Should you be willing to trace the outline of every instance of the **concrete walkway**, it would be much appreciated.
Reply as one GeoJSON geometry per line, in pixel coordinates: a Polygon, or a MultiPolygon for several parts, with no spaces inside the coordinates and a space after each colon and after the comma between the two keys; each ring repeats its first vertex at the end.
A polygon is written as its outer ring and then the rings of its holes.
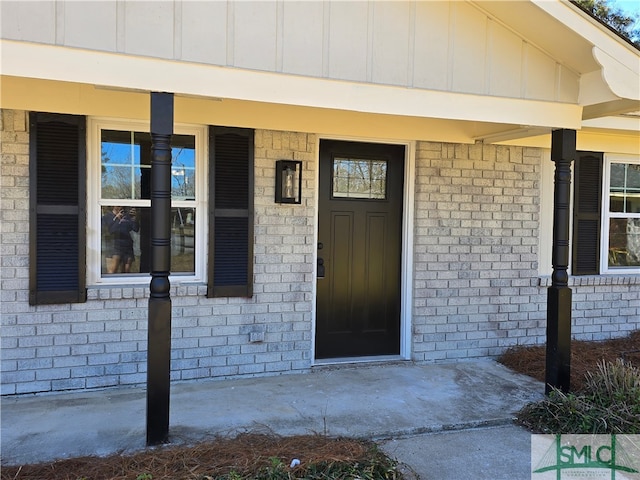
{"type": "MultiPolygon", "coordinates": [[[[275,377],[173,384],[171,394],[170,443],[191,443],[214,435],[266,429],[281,435],[313,433],[369,438],[379,441],[385,451],[417,472],[424,479],[472,478],[477,479],[530,478],[530,434],[510,423],[514,413],[527,403],[542,398],[543,385],[529,378],[515,374],[496,362],[484,360],[449,364],[416,366],[410,363],[320,369],[308,374],[283,375],[275,377]]],[[[144,388],[1,398],[1,447],[2,465],[18,465],[84,455],[106,455],[116,452],[131,452],[144,448],[145,436],[146,401],[144,388]]]]}

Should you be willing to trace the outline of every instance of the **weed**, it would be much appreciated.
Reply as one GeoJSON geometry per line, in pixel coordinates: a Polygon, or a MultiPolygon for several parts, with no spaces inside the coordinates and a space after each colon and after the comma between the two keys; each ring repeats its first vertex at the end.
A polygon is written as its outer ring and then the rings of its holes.
{"type": "Polygon", "coordinates": [[[619,433],[634,434],[640,433],[640,369],[619,359],[614,362],[599,362],[595,372],[586,372],[584,386],[579,392],[566,394],[556,389],[544,400],[525,406],[518,414],[517,419],[519,423],[537,433],[580,433],[603,434],[619,433]]]}

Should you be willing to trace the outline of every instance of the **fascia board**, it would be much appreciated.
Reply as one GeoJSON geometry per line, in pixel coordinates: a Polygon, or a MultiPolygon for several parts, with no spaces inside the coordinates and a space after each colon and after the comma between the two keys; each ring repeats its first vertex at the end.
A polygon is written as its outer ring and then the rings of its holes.
{"type": "Polygon", "coordinates": [[[581,123],[582,109],[579,105],[553,102],[497,97],[420,89],[299,76],[119,54],[6,40],[0,40],[1,63],[0,73],[13,76],[89,84],[108,87],[147,91],[164,91],[179,94],[335,109],[369,113],[534,126],[578,129],[581,123]]]}

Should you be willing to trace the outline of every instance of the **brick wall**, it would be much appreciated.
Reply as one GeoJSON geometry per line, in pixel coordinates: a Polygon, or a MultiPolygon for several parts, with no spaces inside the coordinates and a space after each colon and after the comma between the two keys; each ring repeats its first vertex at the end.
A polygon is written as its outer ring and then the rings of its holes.
{"type": "MultiPolygon", "coordinates": [[[[546,335],[546,290],[548,279],[538,277],[538,252],[541,151],[537,149],[487,145],[458,145],[418,142],[416,156],[415,232],[414,244],[413,357],[417,362],[498,355],[506,347],[519,344],[545,343],[546,335]]],[[[622,335],[640,327],[640,277],[598,277],[572,277],[573,299],[573,333],[575,338],[589,340],[622,335]]]]}
{"type": "MultiPolygon", "coordinates": [[[[314,135],[289,132],[255,131],[255,200],[254,295],[252,299],[236,298],[206,299],[206,285],[172,286],[172,380],[271,374],[307,370],[311,364],[314,232],[316,139],[314,135]],[[303,205],[278,205],[274,203],[275,159],[303,160],[303,205]]],[[[89,287],[87,302],[82,304],[28,306],[28,117],[25,112],[4,110],[2,114],[2,193],[2,260],[2,395],[142,384],[146,382],[147,319],[148,296],[146,287],[89,287]]]]}
{"type": "MultiPolygon", "coordinates": [[[[509,345],[544,342],[547,281],[537,275],[540,164],[541,152],[537,149],[419,142],[416,153],[412,359],[423,362],[496,355],[509,345]]],[[[258,130],[255,137],[255,199],[254,298],[207,299],[205,285],[172,286],[172,377],[173,381],[308,371],[312,363],[315,210],[316,135],[258,130]],[[278,205],[273,202],[275,162],[278,158],[303,160],[303,205],[278,205]]],[[[28,306],[28,121],[24,111],[3,110],[1,116],[0,214],[2,358],[1,394],[15,394],[142,384],[146,381],[147,287],[90,287],[86,304],[28,306]]],[[[574,301],[574,335],[584,339],[609,338],[640,327],[640,276],[616,277],[572,277],[574,301]]]]}

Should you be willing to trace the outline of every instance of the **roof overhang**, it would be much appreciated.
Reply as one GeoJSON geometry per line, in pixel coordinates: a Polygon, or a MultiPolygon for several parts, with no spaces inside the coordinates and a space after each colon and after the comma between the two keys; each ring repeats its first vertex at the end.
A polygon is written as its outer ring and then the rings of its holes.
{"type": "Polygon", "coordinates": [[[566,1],[531,0],[535,5],[584,40],[589,48],[598,68],[590,70],[588,64],[581,68],[580,103],[585,109],[585,119],[634,111],[640,109],[640,51],[619,37],[578,7],[566,1]],[[603,96],[609,96],[605,101],[599,101],[603,96]]]}
{"type": "MultiPolygon", "coordinates": [[[[583,107],[581,128],[605,128],[609,133],[619,128],[624,131],[640,132],[637,122],[618,118],[622,115],[640,110],[640,51],[613,32],[607,27],[567,0],[523,0],[506,2],[489,0],[477,2],[480,7],[504,23],[509,25],[580,76],[579,106],[583,107]]],[[[532,136],[538,130],[521,127],[519,139],[532,136]]],[[[509,141],[517,137],[517,132],[506,132],[509,141]]]]}
{"type": "Polygon", "coordinates": [[[580,128],[582,108],[573,104],[469,94],[315,78],[152,58],[6,40],[0,40],[0,51],[2,55],[1,74],[10,76],[88,84],[132,91],[163,91],[206,98],[219,98],[351,111],[367,113],[539,127],[580,128]]]}
{"type": "Polygon", "coordinates": [[[628,132],[639,132],[637,122],[612,122],[621,115],[640,110],[640,52],[567,0],[519,0],[511,2],[484,0],[473,3],[527,39],[580,77],[578,104],[432,90],[300,76],[145,57],[7,40],[0,40],[0,74],[13,77],[68,82],[131,92],[167,91],[188,97],[254,102],[264,105],[296,106],[347,112],[472,123],[478,126],[472,140],[495,143],[538,136],[556,128],[602,128],[600,120],[628,132]]]}

